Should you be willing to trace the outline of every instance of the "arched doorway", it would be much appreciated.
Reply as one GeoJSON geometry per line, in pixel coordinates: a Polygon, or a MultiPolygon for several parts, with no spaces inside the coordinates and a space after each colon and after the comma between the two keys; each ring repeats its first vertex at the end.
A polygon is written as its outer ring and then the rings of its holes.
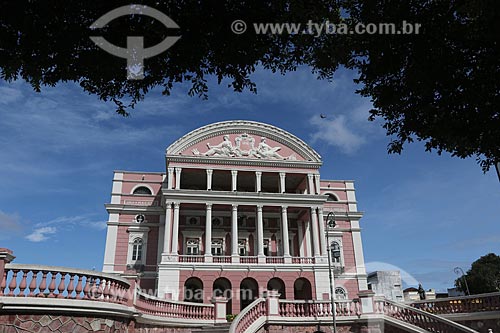
{"type": "Polygon", "coordinates": [[[299,278],[295,281],[294,286],[294,299],[297,300],[311,300],[312,298],[312,290],[311,283],[305,278],[299,278]]]}
{"type": "Polygon", "coordinates": [[[203,283],[200,279],[195,277],[190,277],[192,278],[187,279],[184,284],[184,301],[189,302],[203,303],[203,283]]]}
{"type": "Polygon", "coordinates": [[[279,278],[273,278],[269,280],[267,284],[267,289],[277,291],[280,295],[280,299],[286,299],[286,292],[285,283],[279,278]]]}
{"type": "Polygon", "coordinates": [[[247,306],[253,302],[253,301],[259,297],[258,292],[259,294],[258,284],[256,280],[252,278],[246,278],[241,281],[240,286],[240,311],[241,311],[247,306]]]}
{"type": "Polygon", "coordinates": [[[219,278],[214,281],[213,286],[213,296],[216,297],[223,297],[227,298],[228,302],[227,301],[226,312],[228,314],[232,314],[232,288],[231,283],[228,279],[224,278],[219,278]]]}

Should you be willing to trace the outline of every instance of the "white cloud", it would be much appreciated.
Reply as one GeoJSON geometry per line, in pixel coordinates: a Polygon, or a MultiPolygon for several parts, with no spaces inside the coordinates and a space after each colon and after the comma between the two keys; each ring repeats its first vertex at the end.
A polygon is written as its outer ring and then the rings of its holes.
{"type": "Polygon", "coordinates": [[[49,239],[48,235],[53,235],[57,233],[65,231],[70,230],[76,227],[81,228],[90,228],[98,230],[104,230],[107,226],[106,222],[102,221],[96,221],[91,219],[86,215],[82,215],[78,216],[64,216],[45,222],[38,223],[34,226],[35,228],[32,233],[25,237],[27,239],[33,242],[40,242],[49,239]]]}
{"type": "Polygon", "coordinates": [[[57,232],[57,228],[53,227],[43,227],[35,229],[31,234],[30,234],[24,237],[30,241],[35,242],[41,242],[49,239],[48,235],[54,234],[57,232]]]}
{"type": "Polygon", "coordinates": [[[312,142],[317,142],[321,141],[328,145],[336,147],[341,151],[347,154],[354,154],[367,140],[360,134],[355,133],[350,127],[349,121],[345,115],[339,115],[331,118],[322,118],[318,116],[314,116],[310,121],[315,128],[315,131],[312,135],[312,142]]]}

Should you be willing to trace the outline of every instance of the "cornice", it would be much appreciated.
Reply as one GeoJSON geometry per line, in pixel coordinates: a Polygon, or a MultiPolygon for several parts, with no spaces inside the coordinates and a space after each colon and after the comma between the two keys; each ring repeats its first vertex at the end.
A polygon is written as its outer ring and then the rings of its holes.
{"type": "Polygon", "coordinates": [[[294,206],[322,206],[327,200],[326,196],[320,195],[296,194],[289,194],[246,192],[214,191],[186,190],[173,190],[163,189],[163,201],[178,201],[182,203],[204,203],[208,202],[216,204],[229,204],[238,203],[250,205],[255,205],[260,204],[264,205],[269,204],[275,206],[285,205],[294,206]]]}
{"type": "Polygon", "coordinates": [[[147,213],[153,215],[158,215],[164,213],[164,209],[160,206],[134,206],[122,204],[105,204],[105,207],[109,214],[110,213],[120,213],[124,212],[135,213],[147,213]]]}
{"type": "Polygon", "coordinates": [[[302,161],[297,160],[293,161],[289,160],[266,160],[247,158],[221,157],[206,157],[196,156],[174,155],[167,154],[166,157],[168,162],[185,163],[199,163],[206,164],[227,165],[250,166],[265,167],[288,168],[299,168],[316,169],[320,168],[322,164],[321,162],[302,161]]]}

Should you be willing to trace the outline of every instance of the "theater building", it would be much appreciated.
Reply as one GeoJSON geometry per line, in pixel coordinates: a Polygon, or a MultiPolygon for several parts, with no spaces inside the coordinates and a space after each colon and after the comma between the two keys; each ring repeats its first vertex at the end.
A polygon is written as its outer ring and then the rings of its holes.
{"type": "Polygon", "coordinates": [[[320,178],[321,156],[295,135],[271,125],[250,121],[225,121],[204,126],[188,133],[170,145],[166,151],[166,168],[164,172],[114,171],[111,202],[105,206],[109,214],[103,271],[131,277],[136,276],[141,289],[155,291],[156,296],[173,300],[209,303],[214,294],[231,297],[227,304],[227,313],[237,313],[267,289],[278,290],[283,299],[330,299],[328,248],[340,255],[332,259],[336,298],[356,298],[359,291],[367,288],[359,221],[363,214],[358,211],[353,180],[325,180],[320,178]],[[331,211],[336,223],[335,227],[328,226],[325,219],[331,211]]]}

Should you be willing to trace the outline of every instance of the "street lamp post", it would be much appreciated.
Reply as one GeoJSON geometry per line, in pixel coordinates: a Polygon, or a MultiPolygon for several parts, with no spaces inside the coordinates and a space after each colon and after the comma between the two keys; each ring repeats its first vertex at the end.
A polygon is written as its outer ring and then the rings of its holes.
{"type": "Polygon", "coordinates": [[[460,267],[455,267],[454,270],[455,274],[460,275],[461,275],[461,279],[462,277],[465,283],[466,290],[467,296],[471,294],[470,293],[467,281],[466,276],[462,268],[460,267]]]}
{"type": "MultiPolygon", "coordinates": [[[[333,285],[332,259],[331,257],[337,258],[340,257],[340,252],[334,251],[335,249],[331,246],[329,238],[329,228],[333,228],[336,224],[335,219],[335,213],[331,211],[327,214],[326,225],[326,234],[328,253],[329,283],[330,281],[330,300],[332,309],[333,325],[333,333],[337,333],[336,326],[336,314],[335,295],[333,285]]],[[[320,222],[323,223],[323,221],[320,222]]]]}

